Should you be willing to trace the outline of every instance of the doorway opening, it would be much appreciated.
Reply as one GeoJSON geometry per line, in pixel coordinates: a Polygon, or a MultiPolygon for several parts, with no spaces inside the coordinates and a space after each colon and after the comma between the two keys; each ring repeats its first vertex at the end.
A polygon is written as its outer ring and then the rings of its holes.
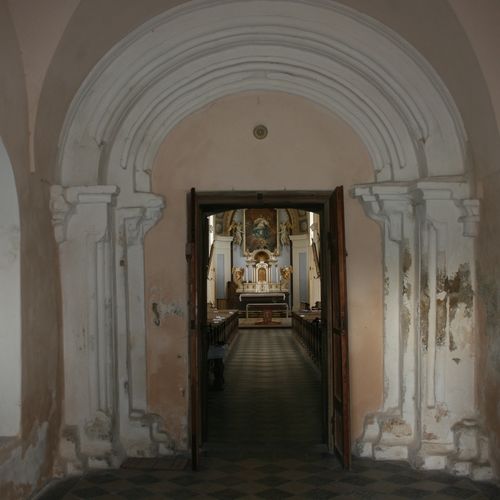
{"type": "MultiPolygon", "coordinates": [[[[222,389],[224,384],[223,358],[226,345],[239,326],[251,327],[250,332],[258,332],[257,327],[264,328],[252,337],[238,335],[238,344],[244,338],[254,343],[259,336],[265,344],[279,339],[290,342],[291,326],[298,333],[319,372],[319,388],[318,437],[331,451],[336,453],[347,468],[350,463],[348,354],[347,349],[347,319],[343,190],[340,186],[333,192],[222,192],[198,193],[192,188],[188,202],[189,220],[187,255],[189,261],[191,437],[193,468],[198,468],[201,448],[211,434],[208,428],[209,388],[222,389]],[[300,269],[308,271],[311,267],[321,281],[318,292],[319,300],[314,301],[315,311],[302,293],[300,269]],[[309,267],[302,252],[293,251],[288,261],[280,260],[280,250],[293,245],[294,235],[305,242],[304,249],[314,246],[309,267]],[[209,230],[221,213],[233,215],[227,226],[229,234],[218,238],[218,252],[209,230]],[[307,215],[305,238],[293,233],[293,225],[288,214],[293,210],[307,215]],[[240,247],[244,265],[233,265],[231,247],[234,243],[240,247]],[[211,273],[216,266],[226,271],[219,273],[218,281],[211,273]],[[272,328],[288,325],[287,335],[272,328]],[[217,288],[225,290],[224,294],[217,295],[217,288]],[[209,283],[215,279],[215,290],[209,283]],[[219,313],[219,306],[223,306],[224,313],[219,313]]],[[[251,415],[244,415],[243,421],[252,426],[251,415]]]]}

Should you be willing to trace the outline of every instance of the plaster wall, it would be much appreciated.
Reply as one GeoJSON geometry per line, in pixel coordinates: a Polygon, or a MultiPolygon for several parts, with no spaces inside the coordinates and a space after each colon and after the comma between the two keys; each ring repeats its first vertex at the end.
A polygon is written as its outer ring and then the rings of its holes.
{"type": "MultiPolygon", "coordinates": [[[[341,120],[304,99],[281,93],[263,92],[229,96],[217,101],[181,122],[167,137],[157,156],[152,176],[153,192],[163,195],[167,204],[163,217],[147,234],[145,247],[146,283],[146,307],[150,311],[152,302],[159,302],[168,306],[159,326],[155,326],[150,312],[147,319],[148,381],[150,410],[165,418],[169,430],[179,445],[186,447],[187,397],[187,268],[184,255],[186,238],[186,193],[193,186],[199,191],[248,189],[253,190],[329,190],[341,184],[347,192],[351,184],[373,181],[373,172],[366,150],[352,130],[341,120]],[[268,137],[260,142],[251,133],[257,123],[264,123],[269,129],[268,137]]],[[[360,436],[365,413],[378,410],[382,400],[382,265],[380,228],[365,216],[359,203],[346,195],[346,227],[347,235],[351,373],[353,438],[360,436]]]]}
{"type": "Polygon", "coordinates": [[[450,0],[450,5],[463,27],[475,53],[485,80],[495,115],[498,129],[500,129],[500,85],[500,63],[498,55],[498,49],[500,45],[500,33],[498,29],[500,22],[500,4],[495,0],[483,0],[473,3],[467,0],[450,0]]]}
{"type": "Polygon", "coordinates": [[[481,222],[477,248],[478,270],[479,309],[478,314],[479,335],[478,378],[479,405],[484,424],[490,434],[493,465],[500,477],[500,287],[500,215],[500,199],[498,195],[500,188],[500,153],[499,149],[500,137],[500,60],[499,56],[500,34],[498,28],[500,21],[500,4],[494,0],[484,0],[472,3],[465,0],[450,0],[450,4],[462,25],[473,47],[488,88],[491,105],[496,117],[496,128],[495,141],[487,148],[479,148],[473,144],[473,158],[479,194],[481,198],[481,222]]]}
{"type": "Polygon", "coordinates": [[[11,162],[17,188],[21,231],[20,259],[21,275],[21,308],[22,314],[21,335],[22,385],[21,428],[18,436],[0,444],[0,499],[24,499],[52,475],[54,457],[58,439],[60,403],[58,303],[59,299],[55,244],[53,240],[49,209],[49,187],[39,175],[29,173],[28,148],[28,121],[26,89],[20,52],[16,34],[6,2],[2,1],[0,5],[0,135],[11,162]]]}
{"type": "MultiPolygon", "coordinates": [[[[482,205],[481,222],[478,244],[479,325],[478,390],[480,412],[491,439],[492,462],[500,476],[500,284],[500,200],[498,196],[500,189],[500,154],[497,147],[483,150],[474,148],[474,160],[477,168],[476,175],[482,205]]],[[[500,34],[498,27],[500,20],[500,4],[492,0],[471,3],[464,0],[452,0],[450,4],[465,30],[474,49],[487,85],[497,124],[497,144],[500,139],[500,60],[498,50],[500,46],[500,34]]]]}

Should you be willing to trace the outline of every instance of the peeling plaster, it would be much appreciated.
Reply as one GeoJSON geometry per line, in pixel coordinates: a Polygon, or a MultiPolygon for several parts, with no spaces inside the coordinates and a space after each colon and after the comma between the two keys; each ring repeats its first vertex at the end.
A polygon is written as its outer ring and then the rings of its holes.
{"type": "Polygon", "coordinates": [[[185,315],[185,311],[183,306],[177,303],[173,302],[165,303],[160,301],[157,306],[160,320],[162,320],[169,316],[175,316],[183,318],[185,315]]]}
{"type": "Polygon", "coordinates": [[[434,418],[438,424],[441,420],[449,415],[449,411],[447,405],[443,403],[438,403],[436,406],[434,418]]]}
{"type": "Polygon", "coordinates": [[[402,291],[404,299],[401,309],[401,329],[403,337],[403,343],[405,347],[408,342],[409,335],[412,318],[411,312],[407,304],[410,302],[412,290],[408,275],[410,269],[412,264],[412,259],[407,240],[405,240],[403,251],[402,265],[403,269],[403,278],[402,291]]]}
{"type": "Polygon", "coordinates": [[[389,295],[390,287],[390,283],[387,266],[384,266],[384,296],[388,297],[387,296],[389,295]]]}
{"type": "Polygon", "coordinates": [[[438,438],[439,437],[435,434],[431,432],[427,432],[427,427],[425,424],[423,427],[423,439],[428,441],[437,440],[438,438]]]}
{"type": "Polygon", "coordinates": [[[405,243],[403,253],[403,272],[406,276],[412,264],[412,259],[411,254],[409,250],[409,245],[407,240],[405,240],[405,243]]]}
{"type": "Polygon", "coordinates": [[[401,309],[401,332],[402,330],[403,340],[404,346],[406,346],[408,342],[409,333],[410,333],[411,318],[411,314],[409,308],[405,305],[403,305],[401,309]]]}
{"type": "Polygon", "coordinates": [[[169,317],[173,317],[184,318],[186,314],[185,306],[174,301],[168,301],[164,299],[164,290],[155,286],[151,287],[149,295],[150,311],[152,311],[152,320],[155,325],[159,327],[163,320],[169,317]]]}
{"type": "Polygon", "coordinates": [[[96,418],[85,425],[85,432],[87,436],[91,439],[106,441],[110,441],[112,439],[111,422],[110,418],[106,414],[102,412],[97,412],[96,418]]]}
{"type": "Polygon", "coordinates": [[[2,481],[0,493],[6,495],[11,492],[18,498],[25,498],[37,487],[39,479],[40,467],[45,461],[47,449],[47,440],[48,422],[43,422],[37,429],[32,444],[25,449],[21,446],[14,449],[9,458],[4,461],[0,466],[0,475],[2,481]]]}
{"type": "Polygon", "coordinates": [[[420,330],[423,348],[426,352],[428,348],[429,324],[430,296],[429,292],[428,271],[423,271],[421,277],[421,286],[420,309],[420,330]]]}
{"type": "Polygon", "coordinates": [[[470,318],[472,317],[473,300],[473,292],[471,284],[470,267],[468,263],[465,263],[460,265],[458,270],[453,277],[446,280],[446,289],[448,293],[450,306],[450,324],[455,317],[458,308],[460,304],[465,304],[464,313],[465,317],[470,318]]]}
{"type": "Polygon", "coordinates": [[[388,419],[384,421],[382,427],[382,432],[389,433],[397,437],[409,436],[412,434],[412,430],[411,425],[405,422],[402,418],[393,417],[395,418],[388,419]]]}
{"type": "Polygon", "coordinates": [[[439,346],[445,345],[447,321],[447,309],[446,284],[446,276],[444,272],[439,272],[437,277],[436,286],[437,297],[436,302],[436,319],[437,323],[436,328],[436,345],[439,346]]]}
{"type": "MultiPolygon", "coordinates": [[[[459,309],[463,305],[463,313],[466,318],[472,318],[473,298],[473,293],[470,274],[470,268],[468,262],[460,265],[458,271],[452,276],[444,278],[441,282],[443,290],[446,294],[443,300],[443,304],[441,312],[444,316],[445,309],[449,309],[449,325],[451,326],[456,316],[459,309]]],[[[452,328],[450,328],[449,335],[449,351],[455,351],[457,347],[452,328]]],[[[442,321],[442,325],[446,325],[446,317],[440,317],[438,321],[442,321]]],[[[445,339],[444,335],[440,337],[440,345],[444,345],[445,339]]]]}

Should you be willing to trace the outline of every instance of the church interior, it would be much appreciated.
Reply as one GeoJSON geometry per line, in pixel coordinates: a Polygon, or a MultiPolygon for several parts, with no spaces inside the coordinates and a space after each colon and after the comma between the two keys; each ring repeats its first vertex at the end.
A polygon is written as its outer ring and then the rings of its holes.
{"type": "MultiPolygon", "coordinates": [[[[186,465],[184,471],[168,470],[180,499],[190,495],[325,498],[339,494],[374,495],[376,481],[396,472],[406,478],[434,478],[449,493],[496,497],[500,470],[500,10],[498,0],[67,0],[0,0],[0,499],[42,498],[54,483],[82,481],[73,493],[49,498],[94,498],[128,474],[137,480],[129,495],[155,496],[147,471],[127,472],[124,464],[150,460],[186,465]],[[203,477],[244,469],[246,493],[233,477],[224,490],[206,490],[203,477]],[[350,475],[358,472],[367,476],[355,485],[350,475]],[[296,470],[316,475],[301,479],[296,470]]],[[[413,495],[396,481],[383,492],[413,495]]]]}

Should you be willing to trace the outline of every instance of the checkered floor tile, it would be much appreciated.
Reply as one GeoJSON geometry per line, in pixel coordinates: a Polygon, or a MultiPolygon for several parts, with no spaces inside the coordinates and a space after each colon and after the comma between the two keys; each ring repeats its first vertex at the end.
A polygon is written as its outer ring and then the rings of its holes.
{"type": "Polygon", "coordinates": [[[37,500],[126,499],[281,499],[292,498],[315,499],[423,499],[430,500],[471,499],[500,499],[500,489],[493,484],[476,482],[442,473],[415,471],[408,464],[396,462],[378,462],[354,459],[352,471],[344,471],[338,461],[321,448],[321,407],[319,374],[289,330],[261,330],[240,331],[227,360],[224,391],[210,393],[209,400],[208,440],[199,471],[193,472],[188,468],[177,470],[160,462],[150,468],[132,468],[89,473],[80,478],[66,480],[55,484],[38,496],[37,500]]]}
{"type": "Polygon", "coordinates": [[[281,499],[289,498],[320,499],[334,498],[339,499],[416,499],[423,498],[427,500],[474,499],[500,499],[500,488],[490,483],[481,483],[441,473],[416,471],[403,463],[391,463],[354,459],[352,471],[343,471],[335,458],[321,453],[308,452],[302,456],[279,454],[272,456],[249,457],[242,454],[238,460],[233,455],[229,460],[218,454],[207,454],[203,457],[201,470],[194,472],[188,469],[183,471],[133,471],[124,469],[90,473],[77,480],[73,479],[61,482],[46,490],[37,500],[126,499],[183,499],[187,498],[206,499],[281,499]]]}

